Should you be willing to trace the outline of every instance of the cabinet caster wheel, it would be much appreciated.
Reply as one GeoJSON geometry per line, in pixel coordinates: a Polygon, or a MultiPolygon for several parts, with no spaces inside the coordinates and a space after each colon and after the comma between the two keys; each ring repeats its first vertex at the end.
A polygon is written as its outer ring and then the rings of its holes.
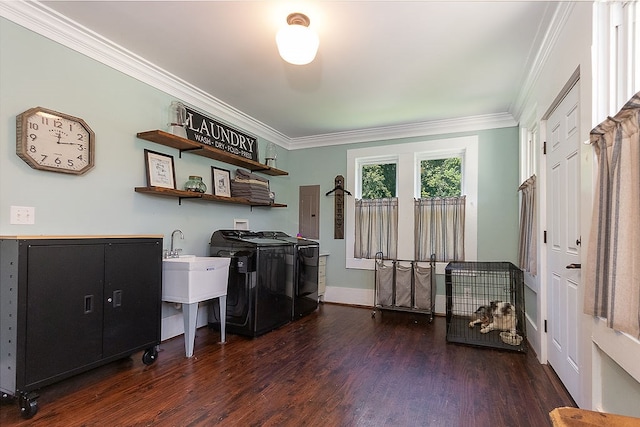
{"type": "Polygon", "coordinates": [[[145,365],[149,365],[153,364],[156,360],[158,356],[158,352],[156,348],[155,347],[153,348],[147,349],[144,353],[142,357],[142,361],[145,365]]]}
{"type": "Polygon", "coordinates": [[[36,399],[37,396],[21,395],[19,399],[20,412],[23,419],[29,419],[33,417],[38,411],[38,405],[36,399]]]}

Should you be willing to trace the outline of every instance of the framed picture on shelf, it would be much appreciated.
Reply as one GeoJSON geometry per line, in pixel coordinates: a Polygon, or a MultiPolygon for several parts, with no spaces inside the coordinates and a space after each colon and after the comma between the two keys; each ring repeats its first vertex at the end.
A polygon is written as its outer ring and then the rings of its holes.
{"type": "Polygon", "coordinates": [[[216,196],[227,197],[231,197],[230,176],[230,172],[231,171],[214,167],[211,167],[212,171],[213,189],[213,194],[216,196]]]}
{"type": "Polygon", "coordinates": [[[172,189],[175,189],[175,182],[176,184],[174,162],[173,156],[160,153],[145,149],[145,162],[147,178],[147,186],[152,187],[160,187],[172,189]]]}

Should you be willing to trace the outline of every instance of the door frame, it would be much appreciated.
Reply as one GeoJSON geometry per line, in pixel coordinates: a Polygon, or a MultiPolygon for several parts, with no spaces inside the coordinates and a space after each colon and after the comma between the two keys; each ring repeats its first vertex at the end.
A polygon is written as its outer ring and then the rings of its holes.
{"type": "MultiPolygon", "coordinates": [[[[540,150],[543,150],[542,143],[547,140],[547,126],[549,117],[576,83],[581,84],[579,97],[580,113],[579,134],[580,146],[579,152],[580,158],[580,225],[582,246],[581,257],[581,263],[585,265],[586,259],[592,213],[593,181],[595,177],[593,161],[593,150],[587,143],[589,139],[589,134],[585,127],[591,124],[590,116],[591,112],[590,101],[586,102],[585,96],[590,97],[588,88],[582,85],[589,85],[588,81],[581,80],[580,69],[577,68],[543,114],[539,122],[540,150]]],[[[591,393],[592,381],[592,358],[593,344],[591,338],[591,318],[583,313],[578,322],[579,346],[582,358],[580,377],[579,396],[575,397],[579,407],[590,407],[592,399],[591,393]]],[[[548,296],[549,287],[547,258],[548,254],[548,245],[541,241],[539,252],[540,259],[539,266],[539,293],[537,299],[540,319],[542,323],[540,329],[540,348],[539,361],[544,364],[548,364],[548,336],[544,329],[544,322],[549,317],[548,296]]],[[[548,180],[546,175],[547,165],[547,157],[542,155],[538,164],[540,186],[539,193],[539,212],[540,236],[542,240],[544,231],[548,229],[547,207],[548,187],[548,180]]],[[[578,302],[581,308],[584,295],[584,288],[582,282],[578,302]]]]}
{"type": "MultiPolygon", "coordinates": [[[[548,364],[548,337],[545,328],[545,323],[549,316],[548,297],[549,284],[548,283],[548,243],[543,242],[544,232],[548,229],[547,206],[548,189],[547,164],[547,155],[543,153],[540,157],[539,169],[540,175],[539,179],[540,185],[539,202],[540,236],[541,242],[539,254],[540,258],[539,278],[540,284],[538,298],[538,306],[542,323],[540,326],[540,355],[539,359],[541,363],[548,364]]],[[[548,138],[547,132],[548,120],[551,115],[570,91],[580,80],[580,71],[578,67],[542,115],[538,129],[540,137],[540,152],[544,153],[544,149],[543,145],[548,138]]],[[[584,204],[581,196],[581,209],[584,204]]],[[[582,98],[580,98],[580,103],[582,108],[582,98]]],[[[582,122],[578,128],[582,129],[582,122]]],[[[582,251],[583,255],[587,251],[582,251]]]]}

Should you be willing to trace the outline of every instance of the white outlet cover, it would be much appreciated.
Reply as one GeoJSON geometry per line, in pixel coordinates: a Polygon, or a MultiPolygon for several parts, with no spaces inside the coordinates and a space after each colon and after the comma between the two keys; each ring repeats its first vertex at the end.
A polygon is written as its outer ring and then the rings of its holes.
{"type": "Polygon", "coordinates": [[[29,225],[35,224],[35,207],[15,206],[10,206],[10,224],[29,225]]]}

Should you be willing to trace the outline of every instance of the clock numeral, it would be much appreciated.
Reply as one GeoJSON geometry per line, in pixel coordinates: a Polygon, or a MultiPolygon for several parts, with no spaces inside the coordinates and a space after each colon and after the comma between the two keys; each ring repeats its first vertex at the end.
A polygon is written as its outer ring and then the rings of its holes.
{"type": "Polygon", "coordinates": [[[30,145],[29,148],[29,152],[34,153],[38,152],[37,151],[36,146],[34,145],[30,145]]]}
{"type": "Polygon", "coordinates": [[[42,123],[43,125],[47,125],[47,127],[49,123],[49,119],[47,117],[43,116],[42,117],[42,123]]]}
{"type": "Polygon", "coordinates": [[[83,162],[84,160],[83,161],[83,156],[82,154],[76,157],[79,161],[83,162]]]}
{"type": "Polygon", "coordinates": [[[40,163],[44,163],[45,161],[48,157],[48,156],[43,154],[41,155],[41,159],[40,163]]]}
{"type": "Polygon", "coordinates": [[[33,141],[35,141],[37,139],[37,135],[33,133],[31,133],[30,135],[29,133],[29,138],[33,141]]]}
{"type": "Polygon", "coordinates": [[[84,135],[79,133],[77,135],[78,138],[76,139],[79,141],[84,141],[84,135]]]}
{"type": "Polygon", "coordinates": [[[37,131],[39,128],[38,124],[33,122],[29,122],[28,124],[30,129],[32,129],[37,131]]]}
{"type": "Polygon", "coordinates": [[[74,167],[74,164],[72,159],[68,159],[67,162],[68,167],[74,167]]]}
{"type": "Polygon", "coordinates": [[[63,124],[61,121],[57,120],[55,120],[53,125],[56,129],[57,128],[61,129],[63,124]]]}
{"type": "Polygon", "coordinates": [[[58,157],[57,157],[54,162],[56,165],[60,165],[62,162],[60,158],[58,157]]]}

